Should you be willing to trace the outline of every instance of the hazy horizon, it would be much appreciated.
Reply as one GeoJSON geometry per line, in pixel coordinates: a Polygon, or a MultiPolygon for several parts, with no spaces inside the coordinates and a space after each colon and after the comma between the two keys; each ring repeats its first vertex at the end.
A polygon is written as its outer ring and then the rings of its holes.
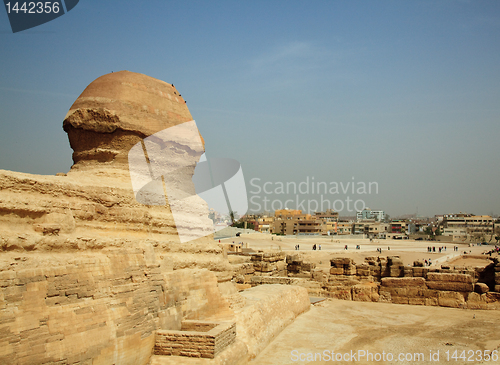
{"type": "MultiPolygon", "coordinates": [[[[299,198],[287,206],[293,210],[300,201],[362,200],[365,205],[393,216],[417,213],[421,216],[461,212],[496,215],[500,213],[500,197],[497,186],[500,176],[500,67],[500,1],[477,2],[456,0],[399,2],[394,1],[242,2],[116,2],[81,1],[72,11],[55,20],[32,29],[12,34],[5,9],[0,11],[0,43],[2,51],[0,74],[0,169],[47,175],[70,170],[72,150],[61,124],[67,111],[86,86],[101,75],[122,70],[137,72],[174,84],[184,98],[205,140],[208,157],[230,157],[241,162],[249,194],[249,209],[264,198],[282,203],[299,198]],[[277,182],[297,184],[314,178],[314,182],[339,183],[339,193],[263,193],[263,185],[276,187],[277,182]],[[343,189],[350,182],[377,183],[377,194],[343,189]]],[[[355,215],[343,209],[341,216],[355,215]]]]}

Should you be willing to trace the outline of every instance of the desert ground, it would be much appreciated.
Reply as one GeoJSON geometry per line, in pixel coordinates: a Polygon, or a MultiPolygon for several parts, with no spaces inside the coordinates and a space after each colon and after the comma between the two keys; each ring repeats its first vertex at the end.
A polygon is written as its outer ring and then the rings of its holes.
{"type": "Polygon", "coordinates": [[[443,264],[452,264],[458,266],[482,266],[485,262],[475,259],[460,259],[461,254],[468,253],[475,255],[479,255],[495,246],[486,246],[428,241],[373,239],[375,240],[345,238],[338,236],[325,237],[321,236],[274,236],[258,233],[243,234],[239,237],[233,237],[221,239],[221,243],[243,242],[256,251],[260,250],[267,251],[283,250],[288,254],[300,254],[306,261],[315,262],[318,269],[329,269],[330,265],[329,260],[334,257],[348,257],[353,259],[357,264],[361,264],[367,256],[399,256],[405,265],[412,265],[415,260],[431,260],[433,267],[438,267],[443,264]],[[312,250],[313,244],[321,245],[321,250],[312,250]],[[436,252],[426,252],[429,246],[436,248],[436,252]],[[381,249],[383,253],[377,253],[377,248],[381,249]],[[439,247],[443,247],[442,252],[439,254],[439,247]],[[454,246],[458,247],[458,251],[454,251],[454,246]],[[294,249],[299,244],[299,250],[294,249]],[[346,251],[345,244],[348,247],[346,251]],[[359,245],[359,249],[355,248],[359,245]]]}
{"type": "MultiPolygon", "coordinates": [[[[351,363],[368,364],[372,363],[389,364],[441,364],[500,363],[500,359],[485,361],[485,350],[500,350],[500,312],[378,303],[370,303],[327,299],[313,304],[310,310],[300,316],[268,345],[264,351],[251,362],[257,365],[351,363]],[[337,352],[347,356],[341,361],[334,361],[337,352]],[[356,354],[365,352],[366,356],[350,358],[351,351],[356,354]],[[367,358],[369,352],[374,358],[367,358]],[[382,356],[378,362],[376,356],[382,356]]],[[[488,261],[474,258],[460,258],[463,253],[479,255],[493,247],[489,246],[409,240],[375,240],[332,237],[279,237],[255,233],[220,240],[225,243],[242,242],[257,251],[282,250],[289,254],[299,254],[308,261],[315,262],[318,268],[328,270],[331,257],[350,257],[357,263],[362,263],[367,256],[400,255],[405,265],[411,265],[416,260],[431,260],[434,267],[446,264],[457,266],[484,266],[488,261]],[[427,246],[436,246],[436,253],[427,252],[427,246]],[[311,250],[315,243],[322,250],[311,250]],[[382,248],[382,253],[377,253],[377,248],[382,248]],[[441,254],[437,247],[443,247],[441,254]],[[295,250],[296,244],[301,249],[295,250]],[[453,250],[456,245],[459,251],[453,250]]]]}
{"type": "Polygon", "coordinates": [[[351,363],[368,364],[482,364],[498,364],[500,361],[478,361],[485,350],[500,350],[500,335],[498,331],[500,320],[500,311],[469,310],[449,308],[361,302],[327,299],[314,305],[280,333],[251,363],[261,365],[351,363]],[[332,352],[343,354],[349,354],[344,361],[331,361],[332,352]],[[362,357],[350,358],[351,351],[356,354],[367,354],[362,357]],[[315,353],[320,353],[322,357],[316,356],[316,361],[312,360],[315,353]],[[459,359],[464,350],[466,360],[459,359]],[[374,358],[367,359],[368,353],[372,354],[374,358]],[[457,349],[456,359],[452,358],[457,349]],[[329,355],[323,356],[326,351],[329,355]],[[392,354],[393,360],[389,361],[392,354]]]}

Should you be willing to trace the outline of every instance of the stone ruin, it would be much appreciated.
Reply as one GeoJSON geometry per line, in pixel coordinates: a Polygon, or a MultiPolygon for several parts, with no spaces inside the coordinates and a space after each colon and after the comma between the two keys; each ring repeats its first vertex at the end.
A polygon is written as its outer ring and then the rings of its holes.
{"type": "Polygon", "coordinates": [[[467,257],[485,260],[484,267],[471,268],[444,266],[440,268],[424,267],[422,262],[414,262],[413,266],[404,266],[402,260],[397,256],[389,256],[367,257],[362,264],[356,264],[351,258],[341,257],[331,258],[329,272],[317,269],[314,263],[304,261],[299,254],[287,255],[282,251],[262,253],[253,253],[241,254],[231,259],[237,270],[237,281],[241,287],[268,284],[281,284],[301,286],[307,288],[310,296],[359,301],[366,301],[476,309],[500,309],[500,263],[496,258],[492,259],[486,256],[465,255],[467,257]]]}
{"type": "MultiPolygon", "coordinates": [[[[199,357],[215,363],[243,363],[255,357],[282,329],[310,306],[309,295],[354,300],[490,309],[499,307],[500,265],[495,260],[481,271],[445,268],[404,267],[397,257],[373,257],[358,265],[348,258],[332,259],[329,272],[324,272],[296,255],[286,255],[282,252],[251,253],[243,247],[236,255],[231,255],[197,224],[208,218],[208,208],[202,199],[194,200],[186,211],[189,230],[198,238],[186,243],[180,243],[170,206],[140,204],[135,198],[128,167],[128,150],[142,140],[164,129],[191,121],[192,117],[181,95],[173,85],[136,73],[121,71],[99,77],[89,85],[71,107],[63,122],[73,150],[73,165],[70,171],[52,176],[34,175],[0,170],[0,364],[119,365],[156,365],[173,356],[199,357]]],[[[179,141],[173,145],[181,161],[189,149],[179,141]]],[[[185,170],[188,178],[192,175],[192,170],[185,170]]]]}
{"type": "MultiPolygon", "coordinates": [[[[226,251],[215,242],[212,234],[181,244],[169,205],[141,205],[135,198],[129,173],[127,155],[130,148],[158,131],[188,122],[193,119],[181,95],[173,85],[138,73],[122,71],[102,76],[91,83],[72,105],[62,124],[73,150],[73,165],[68,173],[60,173],[55,176],[43,176],[0,170],[0,364],[65,364],[142,365],[159,363],[166,354],[208,358],[227,363],[243,362],[256,356],[278,332],[310,306],[307,290],[299,287],[266,285],[239,292],[232,280],[235,275],[234,267],[229,263],[226,251]],[[198,331],[205,322],[207,331],[198,331]]],[[[186,210],[188,227],[196,237],[204,236],[196,222],[208,219],[208,208],[203,200],[198,199],[186,210]]],[[[168,148],[175,148],[180,161],[189,150],[180,140],[168,148]]],[[[189,180],[193,168],[182,178],[189,180]]]]}

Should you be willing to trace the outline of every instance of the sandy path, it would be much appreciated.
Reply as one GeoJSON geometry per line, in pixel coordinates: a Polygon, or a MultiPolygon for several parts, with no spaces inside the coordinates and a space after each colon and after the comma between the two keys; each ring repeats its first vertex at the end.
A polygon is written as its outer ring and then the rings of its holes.
{"type": "MultiPolygon", "coordinates": [[[[301,315],[268,345],[264,351],[250,363],[261,365],[297,364],[331,364],[327,357],[316,355],[316,361],[300,361],[300,353],[306,360],[308,353],[320,353],[324,355],[323,351],[345,353],[362,351],[381,354],[386,352],[386,361],[366,361],[366,357],[357,358],[357,362],[347,361],[334,363],[427,364],[477,364],[481,361],[456,361],[451,358],[454,351],[458,349],[458,355],[465,350],[467,357],[474,351],[494,350],[500,347],[500,335],[498,331],[500,323],[500,311],[479,311],[448,308],[345,301],[329,299],[311,307],[310,311],[301,315]],[[423,361],[395,361],[401,352],[404,356],[415,353],[423,354],[423,361]],[[431,352],[436,359],[439,350],[439,361],[429,361],[431,352]],[[394,360],[390,362],[388,352],[394,356],[394,360]],[[447,362],[446,351],[449,351],[450,359],[447,362]]],[[[474,352],[473,360],[477,360],[478,353],[474,352]]],[[[485,363],[498,364],[500,361],[490,361],[485,363]]]]}
{"type": "Polygon", "coordinates": [[[400,256],[405,265],[412,265],[415,260],[431,260],[433,266],[439,266],[455,259],[465,252],[478,255],[487,250],[487,246],[475,246],[471,247],[467,244],[444,243],[425,241],[403,240],[375,240],[371,242],[367,239],[331,238],[319,236],[274,236],[272,240],[270,235],[255,233],[257,234],[244,234],[240,237],[222,239],[221,243],[243,242],[255,250],[282,250],[289,254],[299,254],[307,261],[315,262],[319,268],[328,268],[330,259],[334,257],[350,257],[358,264],[362,263],[367,256],[384,256],[395,255],[400,256]],[[427,253],[427,246],[436,246],[436,252],[427,253]],[[321,245],[321,250],[312,251],[313,244],[321,245]],[[439,245],[447,248],[440,253],[438,251],[439,245]],[[383,249],[381,254],[377,252],[377,248],[383,249]],[[300,247],[299,251],[295,250],[296,244],[300,247]],[[458,251],[453,250],[454,245],[458,247],[458,251]],[[361,249],[355,249],[358,244],[361,249]],[[347,245],[348,249],[343,248],[347,245]]]}

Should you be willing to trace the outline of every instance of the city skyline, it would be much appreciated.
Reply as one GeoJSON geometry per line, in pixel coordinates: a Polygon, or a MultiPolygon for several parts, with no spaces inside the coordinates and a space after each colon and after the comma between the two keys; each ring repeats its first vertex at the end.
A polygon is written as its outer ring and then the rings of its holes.
{"type": "MultiPolygon", "coordinates": [[[[64,16],[32,29],[12,34],[5,10],[0,11],[0,43],[2,51],[0,74],[0,169],[39,174],[67,172],[72,164],[70,147],[62,123],[65,115],[82,90],[97,77],[113,71],[126,70],[137,72],[174,84],[181,93],[205,141],[207,156],[233,158],[241,163],[247,186],[250,209],[255,208],[250,199],[255,195],[284,202],[298,194],[257,194],[251,179],[259,179],[259,187],[269,181],[275,188],[277,182],[298,184],[314,177],[316,182],[339,182],[339,194],[323,194],[326,200],[362,200],[367,207],[383,210],[391,216],[417,213],[423,216],[463,212],[498,216],[500,204],[497,183],[500,179],[500,122],[500,69],[500,3],[493,1],[474,2],[449,0],[404,2],[383,1],[321,2],[258,2],[238,3],[226,1],[210,4],[203,2],[177,3],[156,1],[144,3],[79,1],[78,6],[64,16]],[[353,182],[377,183],[377,194],[343,194],[341,185],[353,182]]],[[[298,199],[321,201],[319,194],[299,194],[298,199]]]]}

